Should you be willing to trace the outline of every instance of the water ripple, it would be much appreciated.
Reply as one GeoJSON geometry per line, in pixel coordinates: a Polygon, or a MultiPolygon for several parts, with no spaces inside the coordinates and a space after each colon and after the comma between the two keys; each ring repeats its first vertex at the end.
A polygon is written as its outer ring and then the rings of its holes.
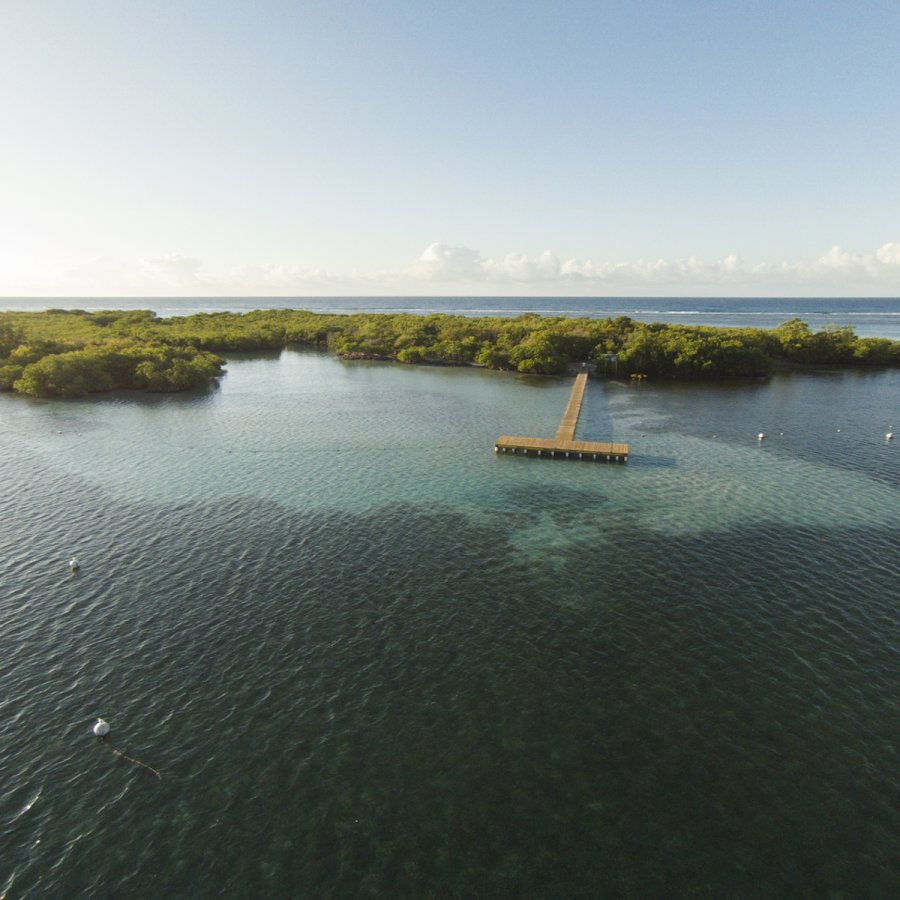
{"type": "MultiPolygon", "coordinates": [[[[252,457],[288,457],[286,468],[240,474],[213,449],[204,458],[151,460],[133,450],[127,470],[116,469],[121,447],[141,445],[136,419],[165,427],[181,453],[204,442],[178,431],[206,412],[176,403],[118,408],[129,434],[117,434],[110,409],[68,406],[71,426],[85,416],[84,437],[106,434],[96,466],[112,466],[107,485],[74,449],[64,456],[34,412],[2,459],[14,488],[0,496],[0,673],[6,690],[0,700],[0,838],[3,842],[0,896],[298,896],[587,896],[889,894],[896,877],[897,775],[898,498],[891,471],[862,471],[838,442],[829,460],[672,431],[654,411],[661,397],[644,391],[641,401],[661,431],[647,435],[647,451],[678,465],[635,467],[504,465],[487,452],[473,464],[471,430],[398,465],[382,436],[336,464],[342,487],[304,434],[309,469],[275,424],[290,406],[279,399],[235,449],[269,449],[252,457]],[[96,744],[89,726],[101,714],[113,723],[112,747],[163,772],[162,781],[96,744]],[[178,486],[170,503],[159,473],[167,466],[178,486]],[[77,578],[65,566],[72,552],[83,562],[77,578]]],[[[464,388],[484,385],[467,429],[496,424],[495,383],[465,374],[464,388]]],[[[536,391],[527,415],[552,419],[554,390],[536,391]]],[[[349,370],[348,377],[381,383],[374,370],[349,370]]]]}

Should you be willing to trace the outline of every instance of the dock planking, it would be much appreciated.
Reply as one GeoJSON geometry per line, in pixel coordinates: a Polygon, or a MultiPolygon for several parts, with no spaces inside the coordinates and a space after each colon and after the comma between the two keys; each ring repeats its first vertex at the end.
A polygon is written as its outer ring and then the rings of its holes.
{"type": "Polygon", "coordinates": [[[554,439],[548,439],[502,435],[495,443],[495,452],[521,452],[526,455],[530,453],[540,456],[587,459],[599,461],[620,462],[628,461],[629,447],[626,443],[579,441],[573,439],[582,405],[587,382],[587,373],[577,375],[561,422],[554,439]]]}
{"type": "Polygon", "coordinates": [[[580,413],[587,382],[587,373],[581,373],[576,378],[562,419],[556,434],[557,441],[570,441],[574,440],[575,431],[580,413]]]}

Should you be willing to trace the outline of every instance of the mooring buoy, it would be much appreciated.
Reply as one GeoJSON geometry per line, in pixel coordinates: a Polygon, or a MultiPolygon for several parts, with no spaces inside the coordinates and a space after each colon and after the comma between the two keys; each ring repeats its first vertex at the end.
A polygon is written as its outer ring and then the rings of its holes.
{"type": "Polygon", "coordinates": [[[98,739],[99,744],[109,750],[115,755],[133,764],[144,769],[153,775],[158,779],[161,779],[161,773],[157,770],[144,762],[128,755],[112,746],[106,738],[110,732],[110,725],[102,718],[98,718],[92,728],[92,732],[98,739]]]}
{"type": "Polygon", "coordinates": [[[103,718],[98,718],[92,729],[94,735],[101,738],[106,737],[110,731],[110,725],[103,718]]]}

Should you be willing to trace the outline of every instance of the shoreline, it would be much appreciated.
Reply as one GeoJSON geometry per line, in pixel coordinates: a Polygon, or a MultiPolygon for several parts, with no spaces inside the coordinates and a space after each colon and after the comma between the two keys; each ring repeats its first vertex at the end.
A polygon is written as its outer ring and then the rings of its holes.
{"type": "Polygon", "coordinates": [[[275,352],[288,347],[323,349],[345,360],[396,361],[408,365],[469,366],[536,375],[564,375],[584,371],[601,378],[612,368],[614,377],[672,380],[760,379],[792,367],[890,368],[900,366],[900,341],[858,336],[851,327],[831,326],[815,331],[797,317],[770,329],[639,322],[627,316],[602,319],[546,317],[532,314],[512,318],[447,315],[324,314],[286,309],[159,318],[151,310],[107,310],[100,312],[55,309],[42,312],[8,312],[0,314],[0,389],[35,396],[77,397],[119,389],[171,392],[203,387],[222,375],[229,352],[275,352]]]}
{"type": "Polygon", "coordinates": [[[829,325],[850,326],[861,336],[900,340],[900,297],[746,297],[736,298],[687,296],[599,297],[527,297],[512,295],[497,297],[471,296],[466,297],[386,296],[301,297],[92,297],[0,298],[0,307],[9,312],[38,312],[53,308],[79,307],[93,313],[118,309],[128,311],[149,309],[161,318],[223,313],[242,314],[257,310],[307,311],[322,315],[370,314],[456,315],[468,318],[488,317],[511,318],[522,315],[535,315],[595,319],[626,316],[643,323],[659,322],[694,326],[771,328],[798,316],[816,330],[829,325]]]}

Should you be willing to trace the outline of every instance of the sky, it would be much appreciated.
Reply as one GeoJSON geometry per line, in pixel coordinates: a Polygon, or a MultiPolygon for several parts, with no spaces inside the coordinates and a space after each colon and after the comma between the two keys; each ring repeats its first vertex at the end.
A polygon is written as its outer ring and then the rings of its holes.
{"type": "Polygon", "coordinates": [[[444,0],[246,0],[4,0],[0,5],[0,296],[325,296],[329,295],[750,296],[900,296],[900,2],[727,0],[593,0],[444,0]]]}

